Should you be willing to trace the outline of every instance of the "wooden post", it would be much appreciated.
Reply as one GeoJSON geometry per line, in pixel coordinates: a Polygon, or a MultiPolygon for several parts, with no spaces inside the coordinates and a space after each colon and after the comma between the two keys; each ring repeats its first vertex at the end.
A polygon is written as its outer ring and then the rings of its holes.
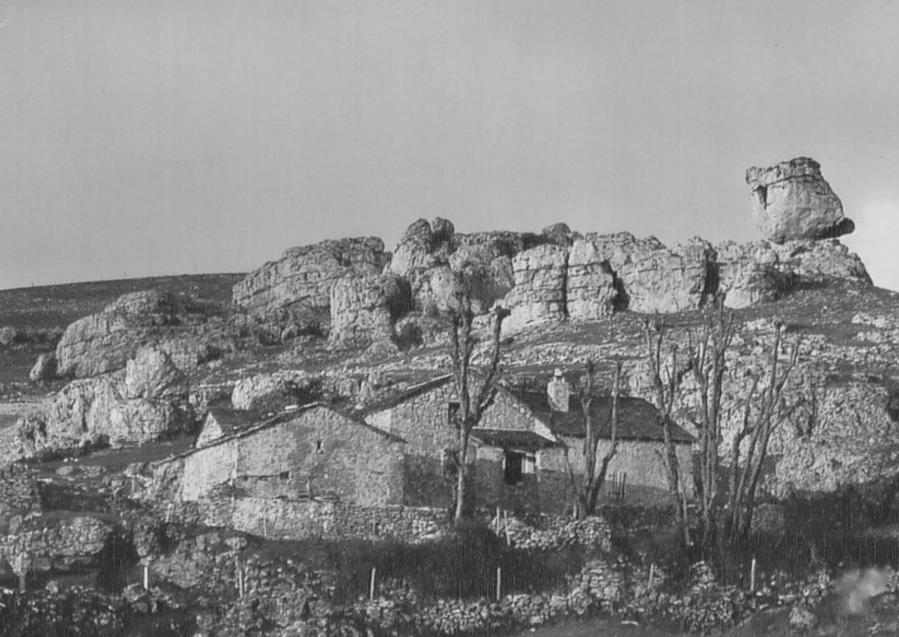
{"type": "Polygon", "coordinates": [[[267,537],[267,517],[263,516],[263,521],[262,519],[263,525],[263,532],[262,534],[264,538],[267,537]]]}
{"type": "Polygon", "coordinates": [[[376,579],[376,573],[377,569],[373,567],[371,571],[370,582],[370,589],[369,593],[370,600],[373,600],[375,595],[376,579]]]}
{"type": "Polygon", "coordinates": [[[23,571],[19,573],[19,593],[25,593],[27,588],[27,571],[23,571]]]}
{"type": "Polygon", "coordinates": [[[500,566],[497,566],[496,573],[496,600],[500,601],[502,597],[502,570],[500,566]]]}
{"type": "Polygon", "coordinates": [[[756,587],[757,562],[756,558],[754,556],[751,561],[750,582],[750,592],[754,592],[756,587]]]}
{"type": "Polygon", "coordinates": [[[143,586],[144,590],[149,590],[149,569],[148,564],[144,564],[143,569],[143,586]]]}
{"type": "Polygon", "coordinates": [[[654,563],[652,563],[650,567],[648,583],[649,588],[651,588],[653,584],[654,576],[654,563]]]}
{"type": "Polygon", "coordinates": [[[499,506],[496,507],[495,528],[497,534],[499,533],[501,525],[500,508],[499,506]]]}
{"type": "Polygon", "coordinates": [[[508,512],[504,510],[503,514],[504,518],[504,523],[506,542],[508,546],[511,546],[511,541],[509,528],[508,521],[508,512]]]}

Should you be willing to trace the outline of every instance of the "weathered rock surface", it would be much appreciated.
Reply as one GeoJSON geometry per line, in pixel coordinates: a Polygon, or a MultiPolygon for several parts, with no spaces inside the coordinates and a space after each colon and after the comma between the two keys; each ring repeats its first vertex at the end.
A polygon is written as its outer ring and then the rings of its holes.
{"type": "Polygon", "coordinates": [[[576,239],[573,243],[568,256],[568,265],[566,285],[567,313],[572,320],[597,320],[608,316],[613,313],[618,294],[613,271],[605,255],[601,254],[596,243],[583,239],[576,239]]]}
{"type": "Polygon", "coordinates": [[[411,309],[412,305],[411,293],[407,282],[396,275],[362,275],[350,274],[337,281],[332,288],[330,305],[331,325],[329,336],[329,345],[336,347],[367,345],[373,343],[383,343],[392,341],[393,326],[397,319],[411,309]]]}
{"type": "Polygon", "coordinates": [[[512,312],[504,325],[510,330],[517,330],[527,325],[541,322],[562,320],[567,317],[566,302],[566,273],[568,254],[566,249],[559,246],[547,244],[530,249],[518,254],[513,260],[514,279],[515,285],[502,303],[512,312]]]}
{"type": "Polygon", "coordinates": [[[68,326],[57,346],[56,353],[58,364],[57,373],[61,376],[88,377],[121,369],[129,358],[152,332],[152,328],[174,323],[176,319],[176,301],[170,294],[154,290],[125,294],[105,308],[102,312],[79,319],[68,326]]]}
{"type": "Polygon", "coordinates": [[[163,349],[154,347],[144,347],[137,352],[134,358],[127,362],[124,384],[124,396],[129,399],[143,398],[150,399],[170,398],[184,396],[187,391],[186,377],[163,349]]]}
{"type": "Polygon", "coordinates": [[[369,275],[381,273],[388,259],[382,239],[374,237],[361,237],[329,241],[288,249],[279,260],[267,263],[233,287],[233,302],[242,310],[257,316],[276,316],[307,329],[326,327],[328,322],[331,290],[335,282],[350,273],[369,275]]]}
{"type": "Polygon", "coordinates": [[[57,369],[57,362],[55,353],[46,353],[39,355],[34,365],[29,373],[29,379],[33,382],[49,381],[56,377],[57,369]]]}
{"type": "Polygon", "coordinates": [[[741,308],[775,300],[787,284],[788,275],[782,273],[778,266],[779,258],[777,253],[768,242],[763,241],[740,244],[729,241],[716,246],[717,259],[718,291],[725,293],[725,304],[732,308],[741,308]]]}
{"type": "Polygon", "coordinates": [[[26,458],[104,445],[121,446],[145,443],[188,431],[193,423],[192,411],[186,404],[187,386],[183,375],[162,350],[147,348],[139,352],[135,360],[129,361],[127,371],[93,378],[73,381],[64,387],[36,413],[22,417],[16,425],[14,439],[9,442],[16,447],[15,456],[26,458]]]}
{"type": "Polygon", "coordinates": [[[842,279],[866,286],[871,284],[871,279],[861,259],[836,239],[813,241],[788,241],[781,244],[768,244],[778,257],[778,268],[782,273],[796,278],[800,283],[811,284],[825,283],[829,279],[842,279]]]}
{"type": "Polygon", "coordinates": [[[850,233],[854,230],[854,223],[844,216],[841,201],[821,175],[820,165],[811,158],[799,157],[765,168],[750,167],[746,173],[746,181],[750,188],[755,221],[765,238],[778,243],[790,240],[831,238],[850,233]]]}

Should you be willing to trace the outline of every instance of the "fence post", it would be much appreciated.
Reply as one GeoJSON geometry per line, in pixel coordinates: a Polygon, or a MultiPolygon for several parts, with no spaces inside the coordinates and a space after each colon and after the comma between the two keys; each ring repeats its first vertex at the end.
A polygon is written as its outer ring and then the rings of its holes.
{"type": "Polygon", "coordinates": [[[649,574],[648,587],[651,588],[653,584],[654,574],[654,564],[653,562],[650,566],[649,574]]]}
{"type": "Polygon", "coordinates": [[[371,572],[370,581],[370,585],[369,596],[370,600],[373,600],[375,595],[376,581],[376,574],[377,568],[372,568],[371,572]]]}
{"type": "Polygon", "coordinates": [[[149,566],[145,563],[143,567],[143,586],[144,590],[149,590],[149,566]]]}
{"type": "Polygon", "coordinates": [[[750,579],[750,592],[754,592],[756,587],[757,562],[755,557],[753,557],[751,562],[750,579]]]}
{"type": "Polygon", "coordinates": [[[502,597],[502,571],[501,566],[497,566],[496,573],[496,599],[498,603],[502,597]]]}

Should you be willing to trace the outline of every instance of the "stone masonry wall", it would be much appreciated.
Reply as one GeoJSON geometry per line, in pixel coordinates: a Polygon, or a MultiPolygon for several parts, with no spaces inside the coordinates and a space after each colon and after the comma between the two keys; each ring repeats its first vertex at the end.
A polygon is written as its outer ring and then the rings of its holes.
{"type": "Polygon", "coordinates": [[[402,445],[383,434],[329,409],[315,408],[302,413],[295,418],[248,435],[200,449],[185,458],[184,478],[181,490],[182,499],[195,500],[211,492],[216,486],[232,483],[250,495],[269,497],[283,496],[288,498],[309,495],[331,495],[363,505],[399,504],[403,497],[403,462],[402,445]]]}
{"type": "Polygon", "coordinates": [[[224,526],[266,537],[296,539],[310,538],[321,539],[389,539],[408,542],[418,542],[433,538],[449,525],[447,509],[394,506],[377,507],[361,506],[346,502],[292,501],[276,499],[246,497],[242,498],[222,498],[180,505],[186,517],[210,526],[224,526]]]}
{"type": "Polygon", "coordinates": [[[33,474],[27,467],[15,464],[0,469],[0,530],[6,529],[13,517],[24,515],[30,512],[39,512],[41,508],[41,502],[33,474]]]}

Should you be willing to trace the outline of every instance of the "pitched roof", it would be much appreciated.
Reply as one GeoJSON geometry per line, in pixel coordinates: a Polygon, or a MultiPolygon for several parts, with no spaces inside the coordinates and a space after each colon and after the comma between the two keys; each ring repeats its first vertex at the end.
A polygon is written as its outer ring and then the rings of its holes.
{"type": "Polygon", "coordinates": [[[551,441],[535,432],[522,430],[481,429],[476,428],[472,430],[472,439],[490,446],[503,447],[517,447],[530,450],[534,450],[558,445],[559,443],[551,441]]]}
{"type": "Polygon", "coordinates": [[[315,408],[324,408],[345,418],[353,424],[367,429],[394,443],[406,443],[403,438],[372,426],[361,420],[358,416],[319,402],[312,402],[291,410],[281,412],[267,419],[245,428],[237,430],[229,435],[224,435],[213,440],[201,447],[193,448],[181,453],[169,457],[154,464],[161,464],[192,455],[197,452],[217,446],[236,439],[244,438],[282,423],[286,423],[315,408]]]}
{"type": "MultiPolygon", "coordinates": [[[[662,440],[662,432],[658,424],[659,413],[655,406],[643,399],[629,396],[620,396],[618,403],[619,420],[617,434],[620,440],[635,440],[658,441],[662,440]]],[[[573,397],[569,398],[569,412],[551,412],[546,394],[542,392],[522,392],[516,391],[512,394],[530,408],[536,417],[545,423],[557,435],[583,437],[583,411],[580,401],[573,397]]],[[[599,395],[594,398],[592,409],[600,438],[610,438],[611,397],[607,395],[599,395]]],[[[672,436],[675,442],[692,443],[695,438],[674,422],[672,428],[672,436]]]]}

